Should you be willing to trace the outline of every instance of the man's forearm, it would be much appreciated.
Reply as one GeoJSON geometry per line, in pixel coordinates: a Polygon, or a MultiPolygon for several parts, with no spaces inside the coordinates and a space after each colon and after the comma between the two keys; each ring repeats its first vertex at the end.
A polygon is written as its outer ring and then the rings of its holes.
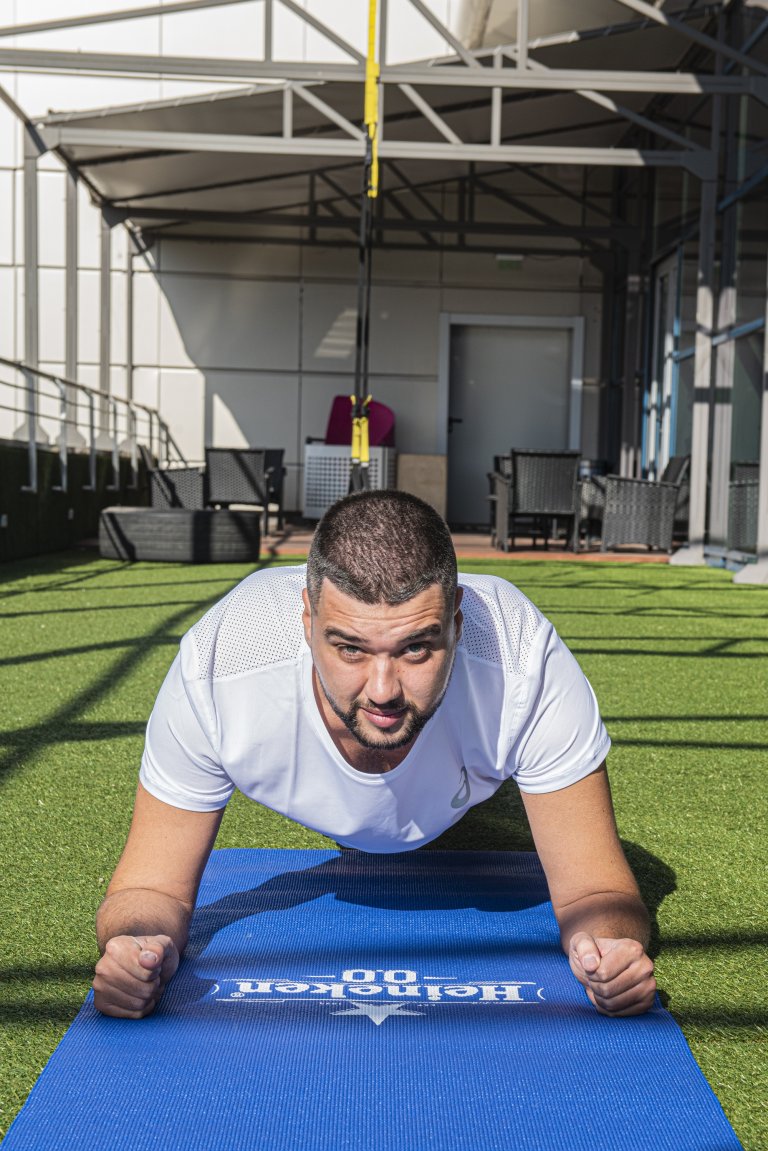
{"type": "Polygon", "coordinates": [[[562,947],[567,953],[574,934],[582,931],[593,937],[638,940],[646,950],[650,936],[650,922],[647,910],[639,896],[623,892],[601,892],[586,897],[555,911],[560,929],[562,947]]]}
{"type": "Polygon", "coordinates": [[[152,890],[126,888],[107,896],[99,908],[96,920],[96,934],[99,948],[103,955],[108,941],[117,936],[147,936],[166,935],[171,937],[180,955],[186,946],[192,909],[170,895],[152,890]]]}

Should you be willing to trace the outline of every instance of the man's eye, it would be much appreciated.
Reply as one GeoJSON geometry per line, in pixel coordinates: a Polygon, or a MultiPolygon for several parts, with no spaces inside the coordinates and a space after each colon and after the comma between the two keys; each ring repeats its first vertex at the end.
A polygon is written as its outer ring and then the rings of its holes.
{"type": "Polygon", "coordinates": [[[414,643],[407,646],[405,650],[407,655],[421,655],[427,650],[426,645],[422,643],[414,643]]]}
{"type": "Polygon", "coordinates": [[[361,649],[353,645],[340,645],[338,650],[343,654],[346,655],[354,656],[360,653],[361,649]]]}

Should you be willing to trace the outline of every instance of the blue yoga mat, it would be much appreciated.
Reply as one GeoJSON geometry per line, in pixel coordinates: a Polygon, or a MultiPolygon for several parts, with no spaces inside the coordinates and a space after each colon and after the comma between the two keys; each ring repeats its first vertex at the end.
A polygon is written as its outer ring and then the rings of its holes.
{"type": "Polygon", "coordinates": [[[539,863],[533,854],[432,852],[379,857],[350,852],[222,850],[213,853],[203,879],[189,950],[157,1013],[141,1022],[106,1019],[95,1011],[90,996],[44,1070],[5,1140],[3,1151],[150,1151],[241,1151],[582,1151],[729,1151],[741,1147],[672,1018],[659,1004],[643,1018],[607,1019],[596,1014],[567,968],[539,863]]]}

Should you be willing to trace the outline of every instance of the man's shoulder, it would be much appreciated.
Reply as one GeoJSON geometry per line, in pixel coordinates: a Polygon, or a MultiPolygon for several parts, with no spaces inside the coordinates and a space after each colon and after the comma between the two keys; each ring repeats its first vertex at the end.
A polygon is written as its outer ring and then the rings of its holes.
{"type": "Polygon", "coordinates": [[[462,611],[464,622],[462,632],[461,646],[469,657],[495,664],[515,676],[526,675],[530,655],[539,632],[548,623],[537,607],[510,581],[497,576],[468,574],[459,572],[459,584],[463,588],[462,611]]]}
{"type": "Polygon", "coordinates": [[[251,574],[215,605],[189,631],[181,644],[186,673],[194,672],[196,678],[219,679],[242,675],[260,668],[295,661],[303,650],[302,599],[306,570],[304,565],[263,569],[251,574]]]}

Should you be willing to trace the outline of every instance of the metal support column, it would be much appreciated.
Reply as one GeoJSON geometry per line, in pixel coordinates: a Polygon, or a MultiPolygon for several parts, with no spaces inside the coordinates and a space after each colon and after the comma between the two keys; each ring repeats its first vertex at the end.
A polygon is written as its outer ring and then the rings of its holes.
{"type": "Polygon", "coordinates": [[[97,439],[97,447],[111,449],[110,426],[110,418],[108,400],[111,389],[110,372],[111,350],[111,228],[105,213],[102,213],[100,224],[100,325],[99,352],[99,389],[105,399],[99,404],[97,439]]]}
{"type": "Polygon", "coordinates": [[[763,333],[763,385],[761,415],[760,459],[758,501],[757,547],[757,562],[747,564],[734,575],[734,583],[768,585],[768,277],[766,285],[765,327],[763,333]]]}
{"type": "MultiPolygon", "coordinates": [[[[65,380],[77,381],[79,350],[78,344],[79,332],[78,253],[79,241],[78,212],[78,185],[76,176],[68,171],[66,178],[65,261],[65,380]]],[[[66,392],[66,444],[70,447],[84,447],[86,440],[78,428],[78,391],[73,387],[67,387],[66,392]]]]}
{"type": "MultiPolygon", "coordinates": [[[[25,296],[24,325],[24,362],[29,368],[36,369],[39,365],[39,285],[37,165],[39,150],[29,131],[24,131],[24,165],[23,172],[24,194],[24,274],[25,296]]],[[[32,492],[38,491],[37,442],[39,433],[37,379],[33,372],[26,373],[26,407],[25,420],[15,434],[16,438],[27,439],[29,454],[28,483],[23,489],[32,492]]]]}
{"type": "Polygon", "coordinates": [[[695,565],[704,563],[704,546],[706,529],[710,415],[712,400],[712,342],[713,332],[717,186],[715,171],[710,178],[702,182],[700,216],[698,284],[696,303],[696,330],[694,360],[694,389],[690,477],[689,537],[687,545],[671,556],[670,563],[695,565]]]}
{"type": "MultiPolygon", "coordinates": [[[[727,550],[731,453],[732,449],[735,346],[734,339],[718,340],[714,353],[714,391],[712,411],[713,426],[712,431],[708,547],[708,554],[721,554],[724,558],[727,550]]],[[[732,204],[721,214],[720,265],[716,329],[719,335],[734,328],[737,320],[737,292],[738,228],[739,204],[732,204]]],[[[740,100],[729,100],[725,116],[725,178],[723,191],[727,197],[740,184],[739,161],[739,134],[740,100]]]]}
{"type": "Polygon", "coordinates": [[[126,347],[126,392],[128,403],[126,410],[126,442],[131,462],[131,487],[138,487],[139,478],[138,469],[138,451],[136,417],[136,411],[133,405],[134,393],[134,259],[136,254],[132,235],[128,234],[127,245],[125,335],[126,347]]]}

